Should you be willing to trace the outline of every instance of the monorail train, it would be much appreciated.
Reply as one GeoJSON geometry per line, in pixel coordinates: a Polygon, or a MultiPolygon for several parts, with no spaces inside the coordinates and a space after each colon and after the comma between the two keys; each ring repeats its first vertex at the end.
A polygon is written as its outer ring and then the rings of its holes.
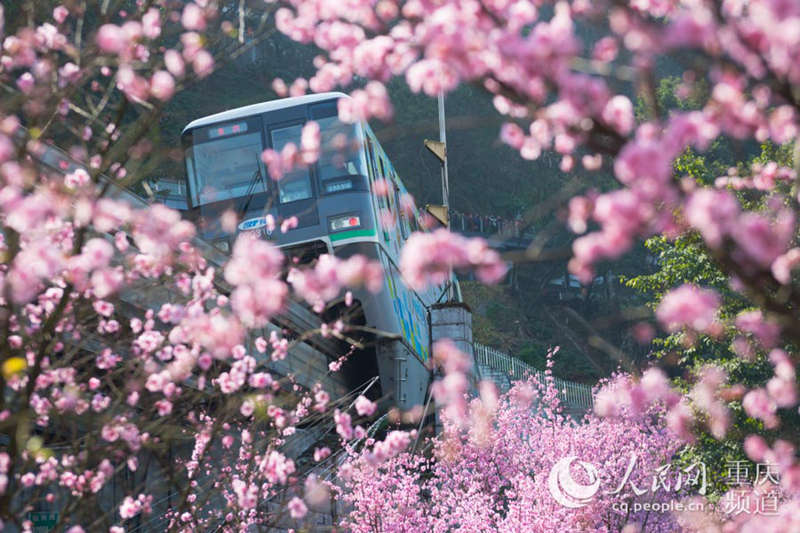
{"type": "MultiPolygon", "coordinates": [[[[392,404],[404,409],[424,403],[430,375],[425,363],[430,359],[430,306],[445,301],[450,291],[447,283],[419,292],[405,286],[398,269],[400,250],[411,232],[421,230],[421,212],[401,208],[401,200],[407,191],[368,123],[345,124],[338,119],[337,101],[349,96],[335,92],[275,100],[230,110],[193,121],[183,131],[182,137],[188,181],[189,216],[198,220],[203,237],[227,252],[235,236],[224,232],[218,219],[225,210],[234,209],[240,216],[239,231],[259,231],[297,261],[307,263],[326,252],[344,258],[360,253],[383,264],[385,275],[383,289],[377,293],[354,291],[365,325],[394,335],[392,340],[378,338],[373,352],[364,353],[350,365],[350,372],[379,374],[382,393],[392,404]],[[316,164],[291,169],[277,182],[270,179],[260,156],[267,147],[279,151],[289,142],[300,146],[302,128],[307,121],[316,121],[321,130],[321,153],[316,164]],[[266,215],[272,215],[280,228],[281,220],[297,217],[297,227],[286,232],[267,230],[266,215]],[[376,180],[385,179],[390,186],[389,194],[376,194],[376,180]]],[[[455,298],[461,300],[456,279],[452,277],[455,298]]]]}

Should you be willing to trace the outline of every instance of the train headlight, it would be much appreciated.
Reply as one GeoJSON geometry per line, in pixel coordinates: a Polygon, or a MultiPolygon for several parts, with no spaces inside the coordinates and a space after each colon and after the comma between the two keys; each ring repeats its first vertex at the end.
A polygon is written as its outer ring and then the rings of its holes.
{"type": "Polygon", "coordinates": [[[329,218],[329,227],[331,231],[335,231],[356,228],[361,226],[360,216],[351,214],[346,215],[341,215],[329,218]]]}

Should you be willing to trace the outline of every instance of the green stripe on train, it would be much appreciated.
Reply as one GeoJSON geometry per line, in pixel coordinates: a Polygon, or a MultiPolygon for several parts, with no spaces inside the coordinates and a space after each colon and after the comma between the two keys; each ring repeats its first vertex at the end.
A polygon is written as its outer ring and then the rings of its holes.
{"type": "Polygon", "coordinates": [[[375,234],[374,230],[370,229],[361,229],[357,230],[352,230],[344,232],[332,234],[330,236],[331,241],[337,241],[345,239],[360,237],[365,237],[374,236],[375,234]]]}

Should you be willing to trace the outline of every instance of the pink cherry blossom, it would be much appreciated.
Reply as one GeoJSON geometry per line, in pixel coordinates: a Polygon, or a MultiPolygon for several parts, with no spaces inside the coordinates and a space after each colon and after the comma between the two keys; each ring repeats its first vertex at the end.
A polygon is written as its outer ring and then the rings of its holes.
{"type": "Polygon", "coordinates": [[[742,401],[742,405],[748,415],[763,421],[766,427],[773,428],[778,425],[778,419],[776,415],[777,406],[764,389],[754,389],[746,394],[742,401]]]}
{"type": "Polygon", "coordinates": [[[330,449],[326,447],[321,448],[314,449],[314,461],[319,462],[330,456],[330,449]]]}
{"type": "Polygon", "coordinates": [[[351,425],[351,418],[349,414],[341,412],[337,409],[334,413],[334,421],[336,425],[336,431],[343,440],[350,440],[353,436],[353,429],[351,425]]]}
{"type": "Polygon", "coordinates": [[[760,310],[754,310],[740,313],[735,320],[736,327],[745,332],[750,333],[766,348],[772,348],[777,344],[780,332],[780,328],[777,324],[767,321],[760,310]]]}
{"type": "Polygon", "coordinates": [[[621,95],[617,95],[609,100],[602,112],[602,117],[605,122],[620,132],[621,134],[626,135],[632,131],[634,124],[633,108],[632,104],[628,98],[621,95]]]}
{"type": "Polygon", "coordinates": [[[779,256],[772,262],[771,271],[776,280],[778,280],[781,284],[786,285],[790,283],[792,275],[792,271],[800,264],[800,248],[793,248],[779,256]]]}
{"type": "MultiPolygon", "coordinates": [[[[0,489],[6,501],[3,521],[25,529],[31,489],[45,503],[64,509],[63,529],[77,532],[107,522],[115,533],[131,518],[173,530],[247,530],[274,526],[264,501],[286,502],[288,514],[300,520],[309,506],[338,497],[342,527],[351,530],[444,531],[679,530],[678,517],[663,513],[619,515],[609,511],[616,500],[603,493],[576,511],[557,506],[541,477],[569,453],[603,467],[606,483],[636,455],[642,472],[652,472],[707,428],[712,437],[737,438],[735,404],[774,430],[798,402],[793,337],[793,272],[797,265],[795,169],[786,160],[799,129],[795,90],[800,81],[797,2],[773,0],[709,3],[639,0],[607,6],[582,0],[570,2],[314,2],[288,1],[275,8],[250,2],[240,21],[236,7],[197,0],[170,7],[162,2],[130,2],[107,13],[82,12],[78,3],[38,3],[42,13],[0,8],[0,71],[9,94],[0,124],[0,282],[8,366],[0,419],[21,445],[0,454],[0,489]],[[335,338],[347,328],[343,320],[327,319],[307,332],[277,332],[250,342],[295,299],[319,311],[342,296],[351,307],[354,287],[384,290],[382,267],[366,258],[320,257],[314,264],[285,266],[279,251],[262,240],[238,240],[226,265],[204,256],[195,225],[163,205],[128,204],[115,189],[146,169],[153,143],[141,131],[163,118],[160,104],[214,69],[215,61],[237,56],[273,29],[316,48],[312,69],[289,84],[275,78],[274,93],[294,96],[343,88],[352,96],[339,102],[339,116],[350,123],[394,116],[386,84],[394,78],[431,97],[468,83],[485,91],[501,118],[500,138],[526,160],[553,160],[564,173],[613,167],[615,180],[571,200],[565,220],[576,234],[569,269],[584,282],[593,282],[597,263],[622,257],[640,238],[698,232],[718,268],[731,279],[732,300],[748,299],[745,310],[732,317],[715,293],[689,284],[669,292],[656,310],[656,318],[688,346],[704,332],[703,342],[730,342],[737,354],[757,362],[765,351],[773,373],[749,390],[713,365],[686,376],[690,394],[682,394],[657,367],[636,376],[617,375],[598,389],[594,412],[579,422],[564,414],[549,358],[543,380],[516,383],[506,395],[487,382],[475,382],[470,357],[444,341],[433,346],[433,361],[443,373],[431,387],[443,431],[433,439],[391,427],[377,434],[353,423],[351,416],[374,416],[378,408],[362,395],[349,405],[303,373],[283,372],[297,333],[335,338]],[[332,483],[299,472],[285,454],[293,435],[330,416],[344,445],[329,463],[332,483]],[[94,504],[117,472],[141,472],[143,459],[181,472],[157,478],[182,480],[164,517],[160,494],[117,492],[102,509],[94,504]],[[755,164],[740,158],[712,183],[677,174],[676,158],[690,151],[712,160],[720,136],[739,147],[766,146],[755,164]],[[688,109],[655,109],[650,85],[676,52],[687,58],[675,95],[688,109]],[[73,443],[57,429],[66,421],[82,430],[73,443]],[[631,93],[642,97],[634,115],[631,93]]],[[[440,231],[412,236],[400,260],[405,279],[418,290],[449,281],[451,269],[473,269],[485,282],[501,280],[507,264],[485,243],[440,231]]],[[[783,493],[775,516],[698,514],[690,524],[707,531],[795,531],[800,473],[793,441],[750,434],[742,443],[749,458],[778,465],[783,493]]],[[[299,142],[263,156],[273,179],[318,159],[320,131],[309,122],[299,142]]],[[[295,217],[268,218],[268,227],[292,236],[297,230],[295,217]]],[[[347,353],[328,360],[332,372],[346,371],[347,353]]],[[[318,463],[334,453],[324,446],[313,453],[318,463]]],[[[397,419],[419,420],[421,406],[397,419]]],[[[377,212],[394,229],[398,218],[377,212]]],[[[629,487],[650,482],[637,474],[629,487]]],[[[405,214],[414,215],[410,202],[401,201],[405,214]]]]}
{"type": "Polygon", "coordinates": [[[303,500],[297,497],[293,497],[289,502],[287,506],[290,512],[290,516],[295,519],[299,519],[304,517],[307,513],[308,509],[303,500]]]}
{"type": "Polygon", "coordinates": [[[656,311],[656,316],[661,324],[669,331],[676,331],[683,327],[688,327],[700,332],[712,331],[716,319],[716,314],[720,304],[719,296],[713,291],[708,289],[702,289],[694,285],[686,284],[669,292],[662,300],[656,311]]]}
{"type": "Polygon", "coordinates": [[[720,246],[723,239],[734,225],[739,213],[739,205],[735,198],[727,191],[716,191],[704,188],[693,193],[686,205],[686,216],[689,223],[700,232],[707,243],[714,247],[720,246]]]}
{"type": "Polygon", "coordinates": [[[767,268],[782,254],[789,248],[789,241],[795,230],[794,216],[785,210],[781,210],[774,221],[760,214],[750,212],[741,215],[732,230],[732,237],[738,246],[734,254],[738,261],[748,266],[761,266],[767,268]]]}
{"type": "Polygon", "coordinates": [[[161,33],[161,23],[159,11],[155,8],[150,8],[142,17],[142,29],[144,36],[151,40],[159,37],[161,33]]]}
{"type": "Polygon", "coordinates": [[[184,61],[180,54],[175,50],[171,49],[166,51],[164,55],[165,65],[170,74],[177,78],[183,77],[185,72],[185,66],[184,61]]]}
{"type": "Polygon", "coordinates": [[[175,83],[173,77],[167,71],[158,71],[152,75],[150,82],[150,91],[153,96],[160,100],[165,101],[169,100],[174,93],[175,87],[175,83]]]}
{"type": "Polygon", "coordinates": [[[356,399],[354,405],[357,412],[360,416],[372,416],[375,412],[377,408],[376,404],[372,402],[362,395],[356,399]]]}
{"type": "Polygon", "coordinates": [[[440,228],[432,233],[416,233],[411,235],[403,249],[400,261],[400,268],[406,281],[411,287],[419,289],[429,284],[441,284],[448,278],[450,269],[474,269],[480,279],[486,282],[497,282],[505,275],[507,267],[496,252],[488,248],[485,240],[478,238],[467,239],[440,228]]]}
{"type": "Polygon", "coordinates": [[[98,46],[105,52],[112,53],[120,53],[129,44],[126,36],[121,27],[111,24],[105,24],[99,28],[96,38],[98,46]]]}
{"type": "Polygon", "coordinates": [[[201,78],[208,76],[214,70],[214,60],[212,55],[207,50],[200,50],[193,56],[192,65],[193,69],[197,76],[201,78]]]}
{"type": "Polygon", "coordinates": [[[302,159],[305,164],[313,164],[319,158],[321,142],[320,131],[319,125],[315,122],[311,121],[304,125],[302,129],[301,140],[302,159]]]}
{"type": "Polygon", "coordinates": [[[67,8],[62,5],[57,5],[53,11],[53,18],[58,24],[62,24],[65,21],[69,14],[67,8]]]}
{"type": "Polygon", "coordinates": [[[181,17],[181,22],[184,28],[191,31],[203,31],[206,27],[206,23],[205,16],[202,9],[195,2],[188,2],[184,8],[181,17]]]}
{"type": "Polygon", "coordinates": [[[616,39],[610,35],[602,38],[595,43],[592,55],[595,60],[606,62],[612,61],[616,58],[618,51],[618,45],[616,39]]]}

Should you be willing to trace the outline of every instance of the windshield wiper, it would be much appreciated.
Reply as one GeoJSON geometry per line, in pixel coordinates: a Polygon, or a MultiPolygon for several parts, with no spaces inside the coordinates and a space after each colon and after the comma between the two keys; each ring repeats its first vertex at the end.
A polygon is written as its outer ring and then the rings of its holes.
{"type": "Polygon", "coordinates": [[[240,211],[240,215],[244,215],[247,211],[252,200],[256,193],[255,188],[257,183],[261,181],[264,188],[264,192],[268,191],[268,186],[264,179],[260,169],[260,165],[258,165],[258,160],[255,160],[257,164],[246,193],[247,197],[243,207],[240,211]]]}

